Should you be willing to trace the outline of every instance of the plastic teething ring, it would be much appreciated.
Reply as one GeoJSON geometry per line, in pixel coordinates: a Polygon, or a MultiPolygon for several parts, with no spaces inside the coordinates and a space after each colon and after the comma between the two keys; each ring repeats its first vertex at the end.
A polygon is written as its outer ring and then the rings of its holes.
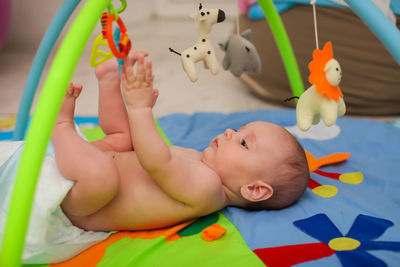
{"type": "Polygon", "coordinates": [[[112,24],[114,20],[115,16],[114,14],[110,14],[107,19],[106,26],[106,37],[110,48],[113,53],[117,58],[121,59],[125,58],[128,54],[131,48],[131,42],[127,34],[126,33],[126,28],[121,18],[119,17],[118,16],[117,23],[118,25],[121,33],[121,37],[119,42],[118,45],[118,50],[114,42],[112,28],[112,24]]]}

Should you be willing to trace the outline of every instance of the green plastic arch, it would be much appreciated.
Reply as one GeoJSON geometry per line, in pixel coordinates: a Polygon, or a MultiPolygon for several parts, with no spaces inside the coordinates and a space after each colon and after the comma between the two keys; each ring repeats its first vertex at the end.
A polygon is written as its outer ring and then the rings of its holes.
{"type": "Polygon", "coordinates": [[[69,82],[72,77],[74,71],[85,46],[91,34],[103,11],[108,5],[111,0],[89,0],[79,13],[61,45],[54,59],[53,63],[43,87],[27,136],[16,177],[14,188],[12,195],[3,238],[2,249],[0,257],[0,266],[7,266],[12,267],[21,265],[21,259],[34,195],[38,178],[45,153],[57,115],[62,103],[69,82]]]}
{"type": "MultiPolygon", "coordinates": [[[[60,47],[56,55],[46,80],[29,130],[27,136],[16,177],[14,188],[12,195],[3,238],[2,249],[0,256],[0,266],[20,266],[31,209],[36,186],[46,149],[68,84],[71,78],[88,39],[103,11],[112,0],[88,0],[75,20],[60,47]]],[[[276,41],[285,66],[294,95],[300,96],[304,90],[299,70],[286,32],[278,14],[271,0],[259,0],[260,5],[263,9],[276,41]]]]}
{"type": "Polygon", "coordinates": [[[300,96],[304,91],[304,87],[296,59],[293,51],[287,34],[278,12],[277,11],[272,1],[273,0],[258,0],[259,3],[265,15],[265,17],[270,27],[276,42],[285,67],[291,88],[294,96],[300,96]]]}

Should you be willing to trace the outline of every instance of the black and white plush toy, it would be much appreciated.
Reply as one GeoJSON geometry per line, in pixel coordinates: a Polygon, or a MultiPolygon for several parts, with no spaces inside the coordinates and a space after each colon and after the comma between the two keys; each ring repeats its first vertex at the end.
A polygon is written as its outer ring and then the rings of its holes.
{"type": "Polygon", "coordinates": [[[240,34],[231,34],[227,41],[219,44],[221,49],[226,52],[225,54],[222,65],[225,70],[229,70],[234,76],[238,77],[244,72],[248,72],[261,73],[261,61],[259,57],[258,53],[254,45],[250,42],[251,30],[249,29],[240,34]]]}
{"type": "Polygon", "coordinates": [[[220,9],[204,9],[200,3],[198,12],[191,16],[197,24],[198,28],[198,37],[196,43],[192,46],[180,53],[171,48],[169,50],[181,56],[181,62],[184,70],[187,74],[189,78],[194,83],[198,78],[197,72],[195,66],[195,62],[203,61],[205,68],[210,70],[213,75],[218,74],[219,67],[211,39],[211,29],[214,24],[219,23],[225,20],[225,13],[220,9]]]}

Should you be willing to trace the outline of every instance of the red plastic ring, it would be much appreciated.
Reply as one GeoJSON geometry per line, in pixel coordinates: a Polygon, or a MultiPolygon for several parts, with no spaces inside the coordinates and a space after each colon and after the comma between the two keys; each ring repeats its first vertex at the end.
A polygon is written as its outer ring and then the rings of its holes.
{"type": "Polygon", "coordinates": [[[130,50],[131,46],[131,43],[126,33],[126,28],[121,18],[119,16],[117,20],[117,21],[121,34],[122,37],[128,38],[128,41],[123,45],[119,44],[120,52],[117,48],[114,42],[112,28],[112,24],[114,20],[115,16],[114,14],[110,14],[107,19],[106,26],[106,37],[110,48],[113,53],[117,58],[121,59],[125,58],[128,54],[130,50]]]}

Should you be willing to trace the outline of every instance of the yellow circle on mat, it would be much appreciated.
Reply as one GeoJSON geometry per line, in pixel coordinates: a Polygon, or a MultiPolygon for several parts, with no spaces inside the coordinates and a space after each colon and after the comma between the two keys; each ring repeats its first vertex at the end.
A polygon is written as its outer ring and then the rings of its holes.
{"type": "Polygon", "coordinates": [[[359,247],[361,244],[358,240],[351,238],[343,237],[339,237],[341,238],[336,238],[331,240],[328,245],[329,245],[330,248],[336,251],[346,251],[353,250],[359,247]]]}
{"type": "Polygon", "coordinates": [[[351,173],[347,173],[340,175],[339,180],[345,183],[352,184],[360,184],[363,180],[363,174],[360,172],[355,172],[351,173]]]}
{"type": "Polygon", "coordinates": [[[337,194],[338,190],[337,188],[331,185],[322,185],[317,187],[316,186],[313,190],[312,188],[312,192],[319,196],[326,198],[329,198],[334,196],[337,194]]]}

